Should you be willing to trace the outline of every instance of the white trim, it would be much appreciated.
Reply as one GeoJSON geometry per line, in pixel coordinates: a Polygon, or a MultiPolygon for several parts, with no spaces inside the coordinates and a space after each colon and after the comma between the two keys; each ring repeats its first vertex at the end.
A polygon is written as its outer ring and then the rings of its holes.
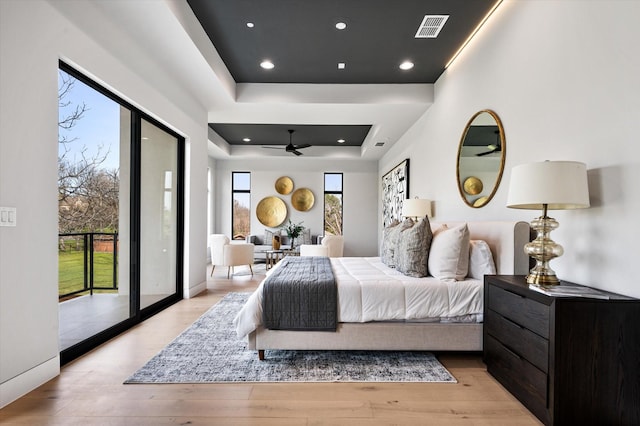
{"type": "Polygon", "coordinates": [[[206,290],[206,281],[204,281],[199,284],[193,287],[189,288],[185,288],[185,291],[182,298],[187,299],[194,297],[200,293],[206,290]]]}
{"type": "Polygon", "coordinates": [[[2,408],[55,377],[60,374],[60,359],[58,354],[55,357],[48,360],[5,382],[0,384],[0,408],[2,408]]]}

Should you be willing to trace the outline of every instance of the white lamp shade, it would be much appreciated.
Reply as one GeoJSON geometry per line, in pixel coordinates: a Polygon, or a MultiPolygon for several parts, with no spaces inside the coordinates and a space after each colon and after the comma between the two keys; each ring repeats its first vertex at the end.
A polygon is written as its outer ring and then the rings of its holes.
{"type": "Polygon", "coordinates": [[[522,209],[542,209],[545,203],[549,210],[556,210],[586,208],[590,206],[588,188],[588,181],[585,163],[566,161],[546,161],[516,166],[512,169],[507,203],[507,207],[522,209]]]}
{"type": "Polygon", "coordinates": [[[402,209],[401,213],[403,217],[419,217],[432,216],[431,205],[431,200],[414,198],[415,199],[407,199],[403,200],[402,209]]]}

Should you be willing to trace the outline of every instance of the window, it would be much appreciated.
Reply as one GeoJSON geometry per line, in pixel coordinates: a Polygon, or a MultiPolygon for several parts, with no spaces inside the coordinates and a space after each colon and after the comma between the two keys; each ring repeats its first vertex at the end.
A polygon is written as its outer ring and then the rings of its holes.
{"type": "Polygon", "coordinates": [[[232,172],[232,235],[234,240],[244,240],[250,233],[250,209],[251,205],[250,200],[251,176],[250,172],[232,172]]]}
{"type": "Polygon", "coordinates": [[[343,201],[343,173],[325,173],[324,178],[324,231],[325,235],[342,235],[343,201]]]}

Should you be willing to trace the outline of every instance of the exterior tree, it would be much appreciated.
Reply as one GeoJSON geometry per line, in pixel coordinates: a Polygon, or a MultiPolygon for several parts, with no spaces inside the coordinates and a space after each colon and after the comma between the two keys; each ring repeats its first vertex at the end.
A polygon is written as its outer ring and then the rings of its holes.
{"type": "Polygon", "coordinates": [[[100,167],[107,158],[108,152],[103,152],[101,147],[94,156],[88,156],[86,146],[72,159],[69,144],[78,142],[71,131],[89,110],[84,102],[75,105],[68,99],[77,80],[63,71],[59,71],[59,109],[61,113],[59,119],[59,131],[58,142],[61,147],[58,162],[59,233],[63,233],[99,231],[108,232],[117,232],[118,227],[119,187],[119,170],[108,170],[100,167]]]}
{"type": "Polygon", "coordinates": [[[233,200],[233,239],[237,239],[244,240],[247,235],[249,235],[250,229],[250,213],[249,208],[241,204],[238,200],[233,200]]]}
{"type": "Polygon", "coordinates": [[[325,234],[332,235],[342,235],[342,202],[341,198],[333,194],[325,194],[325,201],[324,205],[325,213],[324,220],[325,234]]]}

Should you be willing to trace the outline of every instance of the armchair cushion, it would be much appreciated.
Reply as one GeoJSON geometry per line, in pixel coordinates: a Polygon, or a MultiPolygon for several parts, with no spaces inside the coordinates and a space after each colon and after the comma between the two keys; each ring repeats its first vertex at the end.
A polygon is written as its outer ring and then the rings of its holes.
{"type": "Polygon", "coordinates": [[[327,235],[322,238],[321,245],[327,247],[328,251],[328,257],[343,257],[343,250],[344,240],[342,235],[327,235]]]}
{"type": "Polygon", "coordinates": [[[211,252],[211,261],[212,265],[224,265],[224,256],[223,247],[230,243],[230,239],[226,235],[222,234],[212,234],[209,238],[209,245],[211,252]]]}
{"type": "Polygon", "coordinates": [[[249,243],[236,243],[232,244],[227,244],[223,246],[223,266],[230,266],[249,265],[253,264],[254,254],[254,245],[249,243]]]}

